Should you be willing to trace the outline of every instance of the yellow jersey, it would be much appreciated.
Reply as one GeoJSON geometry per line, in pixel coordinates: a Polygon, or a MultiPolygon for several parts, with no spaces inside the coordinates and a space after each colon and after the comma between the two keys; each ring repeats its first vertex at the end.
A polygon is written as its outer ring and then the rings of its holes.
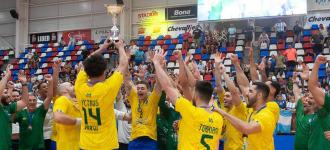
{"type": "Polygon", "coordinates": [[[82,118],[81,130],[80,137],[80,148],[83,149],[93,150],[95,149],[100,150],[107,149],[115,149],[119,147],[114,109],[114,103],[117,95],[123,82],[123,76],[120,72],[116,71],[109,78],[102,82],[97,83],[91,87],[87,85],[88,79],[87,74],[83,70],[79,72],[76,80],[75,87],[76,96],[79,104],[79,107],[82,118]]]}
{"type": "Polygon", "coordinates": [[[223,119],[221,115],[215,112],[209,113],[204,108],[200,108],[196,107],[189,101],[183,97],[179,97],[176,101],[175,110],[180,113],[182,118],[180,121],[180,126],[178,136],[178,150],[192,150],[197,149],[195,150],[203,149],[214,150],[218,148],[219,140],[221,138],[221,134],[223,123],[223,119]]]}
{"type": "MultiPolygon", "coordinates": [[[[227,150],[238,150],[243,149],[243,134],[236,129],[229,121],[225,121],[225,126],[226,126],[224,134],[225,141],[224,144],[224,149],[227,150]]],[[[234,116],[239,119],[245,122],[248,115],[245,104],[241,101],[239,105],[238,106],[234,106],[227,112],[231,115],[234,116]]]]}
{"type": "Polygon", "coordinates": [[[266,108],[270,110],[273,114],[275,119],[275,122],[277,122],[279,118],[280,112],[280,108],[278,104],[274,101],[271,101],[266,103],[266,108]]]}
{"type": "Polygon", "coordinates": [[[274,150],[274,144],[273,135],[276,125],[274,114],[266,107],[264,107],[257,111],[253,111],[250,115],[248,119],[249,123],[253,122],[257,122],[261,127],[261,132],[260,132],[253,134],[248,135],[247,140],[246,146],[247,150],[274,150]]]}
{"type": "MultiPolygon", "coordinates": [[[[79,149],[80,126],[74,125],[65,125],[58,123],[56,125],[56,134],[57,132],[56,141],[56,145],[57,149],[62,150],[68,150],[79,149]]],[[[71,117],[76,118],[80,118],[80,112],[78,106],[66,97],[64,96],[60,96],[55,102],[53,112],[61,112],[71,117]]]]}
{"type": "Polygon", "coordinates": [[[138,99],[138,95],[136,89],[132,89],[129,95],[128,100],[130,102],[132,113],[132,126],[131,137],[131,141],[139,137],[146,136],[154,140],[157,140],[157,130],[156,119],[158,108],[158,104],[161,95],[154,90],[148,97],[148,101],[141,101],[138,99]]]}

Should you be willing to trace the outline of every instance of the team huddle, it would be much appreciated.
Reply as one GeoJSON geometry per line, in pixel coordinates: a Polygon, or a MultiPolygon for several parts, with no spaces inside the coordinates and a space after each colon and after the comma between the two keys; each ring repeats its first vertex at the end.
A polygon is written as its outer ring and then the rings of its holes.
{"type": "MultiPolygon", "coordinates": [[[[147,81],[133,82],[129,69],[130,52],[126,49],[123,41],[114,42],[108,39],[102,46],[87,57],[77,68],[78,72],[74,85],[68,82],[58,84],[61,60],[55,61],[53,65],[53,75],[45,75],[45,91],[38,97],[28,92],[26,76],[23,71],[19,73],[19,80],[22,85],[22,98],[15,102],[0,105],[0,138],[0,149],[11,149],[11,121],[19,123],[20,134],[19,149],[44,149],[43,126],[47,112],[51,109],[54,118],[52,140],[58,150],[97,150],[116,149],[120,148],[118,137],[118,120],[124,120],[130,122],[132,126],[128,148],[134,150],[149,149],[147,150],[159,149],[160,142],[157,133],[158,127],[157,114],[159,114],[171,124],[170,130],[164,132],[165,145],[162,149],[173,149],[186,150],[199,149],[214,150],[219,149],[220,140],[224,138],[224,150],[231,150],[244,149],[251,150],[274,150],[274,140],[273,136],[280,113],[280,109],[275,100],[280,90],[280,86],[277,82],[258,78],[264,74],[265,61],[261,62],[258,72],[257,65],[251,62],[250,73],[250,77],[247,77],[240,65],[237,55],[231,54],[230,58],[236,70],[236,83],[229,76],[223,63],[223,54],[217,53],[214,59],[216,87],[214,89],[211,83],[200,79],[200,74],[190,57],[184,57],[178,49],[174,53],[179,64],[179,74],[175,79],[167,72],[165,59],[166,53],[161,49],[150,52],[150,59],[154,65],[156,82],[152,90],[147,81]],[[113,43],[119,54],[119,66],[107,77],[107,63],[102,55],[113,43]],[[130,113],[121,112],[115,109],[116,100],[123,87],[131,109],[130,113]],[[177,145],[174,138],[170,132],[177,132],[177,145]],[[223,80],[227,86],[223,87],[223,80]],[[162,111],[166,107],[166,112],[162,111]]],[[[297,73],[293,75],[295,97],[298,101],[297,110],[297,133],[295,141],[295,149],[330,149],[329,135],[330,125],[329,117],[330,111],[330,98],[318,85],[318,70],[321,64],[327,62],[326,57],[319,55],[310,75],[307,66],[300,75],[303,80],[308,81],[308,90],[300,89],[297,82],[297,73]]],[[[9,80],[11,73],[9,66],[0,83],[0,93],[4,93],[2,97],[12,93],[13,83],[9,80]]],[[[252,47],[249,56],[249,61],[254,63],[252,47]]]]}

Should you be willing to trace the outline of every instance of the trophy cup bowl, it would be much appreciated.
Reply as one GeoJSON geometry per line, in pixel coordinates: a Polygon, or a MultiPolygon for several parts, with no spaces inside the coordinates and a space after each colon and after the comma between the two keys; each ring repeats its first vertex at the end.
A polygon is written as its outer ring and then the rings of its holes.
{"type": "Polygon", "coordinates": [[[113,27],[112,27],[110,31],[110,35],[109,39],[111,40],[115,40],[115,41],[119,40],[119,30],[117,26],[116,27],[117,21],[117,17],[122,11],[124,7],[124,5],[120,4],[105,4],[106,10],[107,8],[107,13],[112,16],[113,27]]]}

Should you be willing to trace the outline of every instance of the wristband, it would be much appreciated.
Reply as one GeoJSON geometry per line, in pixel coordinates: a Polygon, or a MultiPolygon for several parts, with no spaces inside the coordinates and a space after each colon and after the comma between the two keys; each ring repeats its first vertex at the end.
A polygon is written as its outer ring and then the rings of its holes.
{"type": "Polygon", "coordinates": [[[81,125],[81,118],[76,118],[75,121],[75,125],[81,125]]]}

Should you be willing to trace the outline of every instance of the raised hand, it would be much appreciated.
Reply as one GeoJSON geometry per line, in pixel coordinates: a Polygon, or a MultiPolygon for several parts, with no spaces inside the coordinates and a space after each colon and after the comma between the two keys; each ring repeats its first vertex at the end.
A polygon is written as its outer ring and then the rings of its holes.
{"type": "Polygon", "coordinates": [[[49,82],[52,81],[52,76],[50,74],[46,74],[45,76],[44,74],[44,79],[49,82]]]}
{"type": "Polygon", "coordinates": [[[226,71],[226,69],[224,65],[222,64],[220,64],[219,67],[219,72],[220,74],[224,74],[226,71]]]}
{"type": "Polygon", "coordinates": [[[102,49],[107,49],[112,43],[113,45],[113,41],[111,40],[105,40],[102,46],[102,49]]]}
{"type": "Polygon", "coordinates": [[[315,61],[315,63],[319,64],[323,64],[327,62],[327,57],[326,57],[323,55],[318,55],[315,61]]]}
{"type": "Polygon", "coordinates": [[[292,81],[295,82],[297,81],[298,73],[297,72],[293,72],[292,81]]]}
{"type": "Polygon", "coordinates": [[[14,83],[11,81],[10,80],[7,84],[7,88],[10,89],[14,89],[14,83]]]}
{"type": "Polygon", "coordinates": [[[152,61],[154,57],[155,53],[155,51],[149,50],[148,53],[150,61],[152,61]]]}
{"type": "Polygon", "coordinates": [[[266,57],[263,57],[261,62],[258,67],[260,71],[261,70],[265,70],[266,64],[266,57]]]}
{"type": "Polygon", "coordinates": [[[54,60],[54,64],[53,67],[57,69],[59,69],[61,67],[62,59],[60,58],[58,59],[55,61],[54,60]]]}
{"type": "Polygon", "coordinates": [[[301,65],[303,66],[303,71],[300,76],[302,76],[300,77],[304,80],[308,80],[309,76],[309,67],[305,64],[301,65]]]}
{"type": "Polygon", "coordinates": [[[233,64],[235,64],[239,63],[239,60],[237,55],[235,54],[231,54],[230,58],[233,64]]]}
{"type": "Polygon", "coordinates": [[[218,53],[218,51],[215,55],[214,59],[215,61],[215,66],[218,66],[223,63],[224,58],[222,58],[222,53],[218,53]]]}
{"type": "Polygon", "coordinates": [[[119,41],[114,43],[114,45],[115,45],[117,49],[122,48],[124,48],[125,44],[124,44],[123,40],[119,40],[119,41]]]}
{"type": "Polygon", "coordinates": [[[175,50],[173,53],[173,55],[177,57],[178,60],[182,60],[182,52],[179,50],[175,50]]]}
{"type": "Polygon", "coordinates": [[[24,71],[22,70],[20,70],[18,76],[19,81],[22,83],[26,83],[27,81],[27,79],[24,71]]]}
{"type": "Polygon", "coordinates": [[[158,50],[156,50],[153,60],[154,65],[155,64],[159,64],[160,65],[164,64],[164,59],[166,54],[164,54],[164,50],[162,49],[158,50]]]}
{"type": "Polygon", "coordinates": [[[6,73],[7,75],[11,75],[11,71],[12,65],[10,64],[8,64],[6,68],[6,73]]]}

